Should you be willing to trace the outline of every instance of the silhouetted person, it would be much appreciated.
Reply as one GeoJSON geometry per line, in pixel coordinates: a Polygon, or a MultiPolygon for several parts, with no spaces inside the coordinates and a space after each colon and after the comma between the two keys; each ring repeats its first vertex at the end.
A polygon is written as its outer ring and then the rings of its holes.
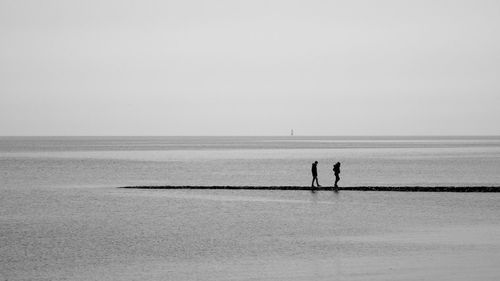
{"type": "Polygon", "coordinates": [[[333,173],[334,171],[335,179],[334,188],[337,189],[338,187],[337,183],[339,182],[340,178],[339,173],[340,175],[340,166],[341,166],[340,162],[337,162],[337,163],[333,165],[333,173]]]}
{"type": "Polygon", "coordinates": [[[316,180],[316,183],[317,187],[321,187],[320,186],[318,182],[317,171],[317,167],[318,161],[315,161],[312,165],[312,166],[311,170],[313,179],[312,178],[312,183],[311,187],[314,187],[314,183],[316,180]]]}

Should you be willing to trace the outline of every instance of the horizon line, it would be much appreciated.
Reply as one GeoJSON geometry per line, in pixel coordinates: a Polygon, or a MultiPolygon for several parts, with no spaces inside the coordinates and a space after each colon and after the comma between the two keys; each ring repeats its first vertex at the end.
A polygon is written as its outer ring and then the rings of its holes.
{"type": "Polygon", "coordinates": [[[324,135],[315,135],[311,134],[297,135],[274,134],[266,135],[234,134],[236,135],[225,134],[217,135],[219,134],[209,135],[161,135],[162,134],[154,135],[145,134],[129,135],[125,134],[109,135],[93,135],[91,134],[87,135],[81,134],[67,135],[59,134],[49,135],[51,134],[43,135],[23,135],[0,135],[0,137],[285,137],[289,138],[312,137],[500,137],[500,134],[376,134],[372,135],[366,134],[324,135]]]}

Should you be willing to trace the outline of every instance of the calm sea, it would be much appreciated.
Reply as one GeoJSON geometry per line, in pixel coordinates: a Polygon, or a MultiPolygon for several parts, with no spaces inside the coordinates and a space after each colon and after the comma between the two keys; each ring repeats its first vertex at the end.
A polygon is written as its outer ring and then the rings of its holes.
{"type": "Polygon", "coordinates": [[[224,190],[131,190],[115,188],[124,185],[309,185],[311,162],[318,160],[320,184],[327,185],[333,181],[332,164],[338,161],[342,162],[341,185],[500,185],[500,137],[355,137],[124,137],[24,138],[2,137],[0,141],[0,280],[288,280],[500,280],[500,193],[337,192],[224,190]]]}
{"type": "Polygon", "coordinates": [[[331,185],[333,180],[332,165],[338,161],[342,163],[341,185],[347,186],[370,185],[423,185],[427,186],[444,185],[456,186],[473,185],[500,185],[500,137],[81,137],[53,138],[49,137],[15,138],[2,137],[0,141],[0,173],[2,184],[16,187],[29,186],[90,186],[155,185],[309,185],[311,163],[319,160],[319,174],[320,184],[331,185]]]}

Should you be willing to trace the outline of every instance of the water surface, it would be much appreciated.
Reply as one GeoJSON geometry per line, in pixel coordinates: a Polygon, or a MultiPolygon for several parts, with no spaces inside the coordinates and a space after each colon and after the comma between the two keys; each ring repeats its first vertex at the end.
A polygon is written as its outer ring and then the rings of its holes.
{"type": "Polygon", "coordinates": [[[500,280],[500,193],[484,193],[338,192],[223,190],[132,190],[115,188],[120,185],[157,184],[246,185],[308,185],[310,178],[310,162],[320,160],[320,181],[332,179],[328,163],[342,161],[342,185],[499,185],[499,138],[314,138],[0,138],[0,279],[7,280],[415,280],[500,280]]]}

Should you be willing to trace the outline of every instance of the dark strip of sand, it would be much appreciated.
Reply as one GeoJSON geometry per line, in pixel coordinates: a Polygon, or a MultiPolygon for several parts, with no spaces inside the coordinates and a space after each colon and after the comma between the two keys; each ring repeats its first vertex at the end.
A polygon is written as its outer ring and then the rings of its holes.
{"type": "MultiPolygon", "coordinates": [[[[470,186],[466,187],[454,186],[398,186],[400,187],[392,186],[358,186],[354,187],[339,187],[337,190],[342,191],[388,191],[411,192],[500,192],[500,186],[470,186]]],[[[193,189],[216,190],[301,190],[330,191],[335,190],[331,187],[317,187],[311,190],[311,187],[303,186],[127,186],[119,188],[140,189],[193,189]]]]}

